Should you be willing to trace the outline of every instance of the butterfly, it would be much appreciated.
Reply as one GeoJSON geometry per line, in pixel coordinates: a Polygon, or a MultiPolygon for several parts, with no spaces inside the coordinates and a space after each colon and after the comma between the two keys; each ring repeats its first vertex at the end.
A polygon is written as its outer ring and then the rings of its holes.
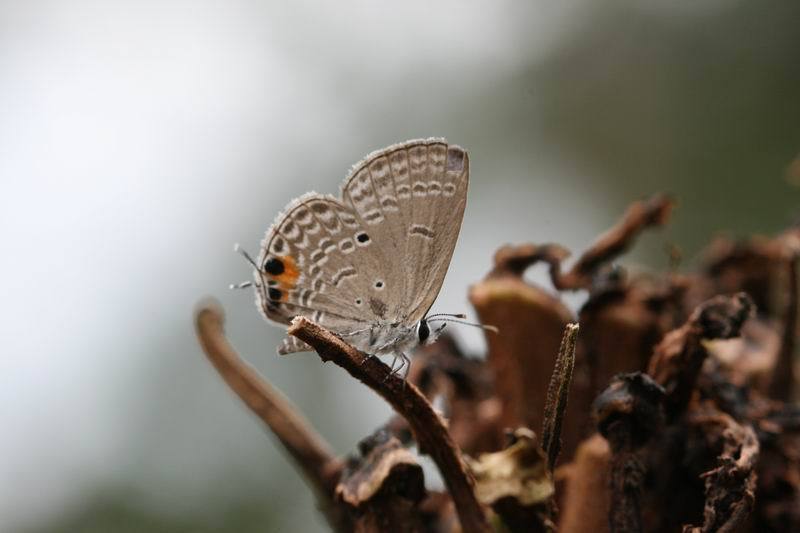
{"type": "MultiPolygon", "coordinates": [[[[427,315],[440,290],[458,238],[466,204],[469,176],[469,160],[466,150],[438,138],[405,141],[371,153],[353,167],[341,186],[340,197],[310,192],[290,202],[266,233],[257,261],[244,254],[255,268],[255,282],[242,284],[255,286],[257,306],[267,320],[285,325],[297,316],[305,316],[338,335],[359,350],[372,355],[392,355],[408,364],[407,354],[418,346],[432,341],[445,324],[432,331],[428,321],[449,321],[443,317],[465,318],[461,315],[427,315]]],[[[288,335],[277,348],[279,355],[312,350],[311,346],[288,335]]]]}

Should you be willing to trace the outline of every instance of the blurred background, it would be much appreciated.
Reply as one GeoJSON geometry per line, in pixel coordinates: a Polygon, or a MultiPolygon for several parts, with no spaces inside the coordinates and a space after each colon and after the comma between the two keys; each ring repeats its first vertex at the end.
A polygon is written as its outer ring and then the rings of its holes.
{"type": "MultiPolygon", "coordinates": [[[[471,151],[471,191],[459,244],[435,310],[467,311],[466,288],[488,271],[495,248],[506,242],[558,242],[577,252],[611,224],[631,201],[658,191],[672,192],[680,203],[668,228],[648,234],[625,263],[667,269],[669,243],[684,251],[683,269],[693,268],[704,243],[717,234],[777,233],[800,213],[800,3],[729,1],[401,2],[386,6],[376,2],[136,1],[0,2],[0,242],[3,248],[0,383],[0,531],[23,532],[262,532],[325,531],[308,491],[273,439],[225,386],[202,355],[194,336],[191,311],[201,296],[215,295],[227,309],[229,337],[247,359],[292,399],[341,455],[388,417],[389,409],[380,399],[310,353],[278,359],[274,350],[283,332],[263,322],[248,291],[228,291],[228,283],[249,279],[250,269],[231,249],[237,241],[254,254],[272,219],[290,199],[309,190],[334,193],[350,166],[370,151],[405,139],[441,135],[471,151]]],[[[480,334],[459,330],[460,341],[477,354],[482,350],[480,334]]],[[[546,284],[544,273],[535,269],[531,276],[546,284]]]]}

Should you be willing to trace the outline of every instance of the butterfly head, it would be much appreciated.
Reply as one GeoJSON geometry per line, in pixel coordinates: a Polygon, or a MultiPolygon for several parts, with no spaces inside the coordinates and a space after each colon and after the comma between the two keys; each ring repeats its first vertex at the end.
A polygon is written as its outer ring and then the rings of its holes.
{"type": "Polygon", "coordinates": [[[462,315],[439,314],[422,318],[417,326],[417,335],[420,346],[431,344],[437,339],[446,326],[445,320],[439,317],[461,317],[462,315]],[[444,323],[436,327],[432,328],[429,319],[433,321],[440,321],[444,323]]]}
{"type": "Polygon", "coordinates": [[[498,334],[498,330],[495,326],[469,322],[464,321],[466,314],[447,314],[441,313],[424,317],[419,323],[417,327],[417,332],[420,345],[425,345],[433,343],[438,337],[444,329],[448,323],[453,323],[476,327],[498,334]],[[431,322],[441,322],[441,325],[431,329],[431,322]]]}
{"type": "Polygon", "coordinates": [[[419,345],[425,345],[434,341],[431,338],[431,331],[427,321],[424,317],[418,324],[417,329],[417,334],[419,341],[419,345]]]}

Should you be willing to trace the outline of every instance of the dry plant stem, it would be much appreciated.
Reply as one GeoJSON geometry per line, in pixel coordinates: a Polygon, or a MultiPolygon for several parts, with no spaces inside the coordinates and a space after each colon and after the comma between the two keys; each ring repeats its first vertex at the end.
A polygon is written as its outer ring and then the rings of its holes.
{"type": "Polygon", "coordinates": [[[575,353],[579,328],[578,324],[573,323],[566,326],[548,389],[544,411],[544,419],[542,433],[542,447],[547,455],[549,469],[553,471],[561,448],[561,431],[565,414],[575,360],[575,353]]]}
{"type": "Polygon", "coordinates": [[[588,287],[591,282],[592,276],[599,266],[620,255],[630,247],[640,232],[648,227],[663,225],[669,218],[674,202],[669,197],[662,195],[657,195],[646,201],[635,202],[627,210],[619,222],[596,240],[581,256],[569,271],[553,279],[559,289],[567,289],[588,287]]]}
{"type": "Polygon", "coordinates": [[[609,524],[611,532],[642,532],[641,491],[646,472],[643,449],[656,433],[662,422],[661,404],[665,391],[647,375],[638,372],[615,376],[608,388],[595,400],[594,409],[599,431],[608,441],[613,454],[611,459],[610,478],[611,502],[609,516],[609,524]]]}
{"type": "Polygon", "coordinates": [[[770,396],[782,400],[792,399],[792,387],[794,379],[794,364],[796,341],[796,333],[798,314],[798,301],[800,297],[798,283],[798,254],[793,254],[788,261],[788,286],[789,294],[784,319],[783,337],[777,363],[773,375],[772,383],[770,385],[770,396]]]}
{"type": "Polygon", "coordinates": [[[519,275],[532,264],[542,261],[549,265],[551,278],[555,287],[560,290],[572,290],[590,288],[593,276],[602,265],[611,261],[629,248],[641,232],[648,227],[663,225],[668,219],[674,204],[669,197],[658,195],[646,201],[636,202],[630,206],[619,222],[595,241],[580,257],[569,271],[561,272],[561,263],[570,255],[567,249],[555,244],[537,245],[505,246],[499,249],[495,255],[495,267],[492,274],[513,273],[519,275]]]}
{"type": "Polygon", "coordinates": [[[335,335],[304,317],[296,317],[288,329],[289,333],[313,347],[323,361],[332,361],[384,398],[399,413],[407,419],[415,435],[419,448],[431,457],[437,465],[454,502],[464,532],[491,532],[490,527],[483,509],[474,494],[474,481],[468,473],[463,460],[440,417],[435,413],[431,405],[413,384],[406,382],[390,372],[389,367],[376,358],[365,355],[343,341],[335,335]]]}
{"type": "Polygon", "coordinates": [[[564,470],[566,479],[558,527],[559,533],[603,533],[609,530],[608,514],[610,507],[610,464],[612,456],[608,441],[599,434],[595,434],[578,445],[573,461],[567,466],[559,468],[564,470]]]}
{"type": "Polygon", "coordinates": [[[668,333],[655,349],[649,365],[648,373],[666,389],[667,396],[665,406],[667,415],[672,421],[685,412],[695,388],[696,382],[704,361],[708,354],[704,345],[706,340],[729,339],[739,336],[742,325],[753,312],[753,302],[746,293],[738,293],[732,296],[718,296],[708,300],[696,308],[684,325],[668,333]]]}
{"type": "Polygon", "coordinates": [[[494,389],[502,407],[499,422],[500,427],[518,427],[541,428],[543,421],[543,411],[549,378],[547,370],[553,367],[564,329],[574,318],[568,308],[556,297],[537,287],[527,284],[519,275],[506,273],[502,274],[492,273],[485,279],[471,288],[469,297],[483,324],[501,324],[502,332],[498,335],[490,332],[486,337],[489,352],[487,357],[489,366],[494,375],[494,389]]]}
{"type": "Polygon", "coordinates": [[[278,391],[261,378],[253,368],[243,361],[227,340],[224,333],[224,316],[220,307],[213,303],[200,308],[195,315],[196,330],[201,344],[209,359],[227,384],[240,398],[271,430],[298,464],[309,481],[321,496],[330,499],[342,468],[341,462],[334,456],[327,444],[298,413],[297,409],[278,391]]]}

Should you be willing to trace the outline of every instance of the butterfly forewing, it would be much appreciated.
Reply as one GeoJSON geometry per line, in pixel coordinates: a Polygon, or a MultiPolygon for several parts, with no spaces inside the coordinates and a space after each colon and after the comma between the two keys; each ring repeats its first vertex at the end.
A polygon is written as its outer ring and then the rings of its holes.
{"type": "Polygon", "coordinates": [[[406,295],[410,321],[415,322],[421,319],[427,312],[439,293],[457,241],[465,209],[469,170],[467,153],[460,148],[439,143],[425,145],[426,151],[418,150],[412,157],[411,204],[413,208],[411,218],[407,226],[406,277],[411,281],[406,295]],[[414,173],[415,165],[420,169],[414,173]]]}
{"type": "MultiPolygon", "coordinates": [[[[440,139],[407,141],[373,153],[355,166],[342,185],[341,199],[310,193],[291,203],[267,232],[257,264],[258,304],[268,319],[287,324],[293,316],[305,316],[340,334],[363,330],[375,325],[408,326],[420,320],[437,296],[450,261],[463,217],[468,179],[468,158],[463,150],[440,139]]],[[[279,348],[280,353],[305,350],[307,346],[287,338],[279,348]]]]}

